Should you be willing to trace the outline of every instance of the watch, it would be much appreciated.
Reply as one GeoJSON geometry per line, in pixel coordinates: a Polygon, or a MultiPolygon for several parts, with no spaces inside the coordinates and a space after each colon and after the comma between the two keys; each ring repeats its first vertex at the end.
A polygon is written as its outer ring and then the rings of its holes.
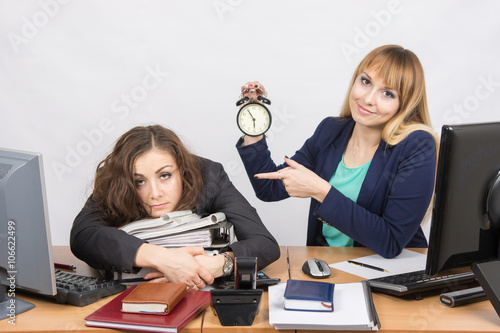
{"type": "Polygon", "coordinates": [[[263,103],[270,105],[271,101],[263,96],[258,96],[257,98],[261,103],[247,97],[240,98],[236,104],[237,106],[241,105],[250,100],[251,101],[241,107],[237,114],[237,124],[240,130],[246,135],[254,137],[259,136],[267,132],[271,125],[272,119],[270,111],[263,103]]]}
{"type": "Polygon", "coordinates": [[[234,265],[232,257],[228,254],[224,252],[224,253],[221,254],[224,256],[225,261],[223,267],[223,276],[227,276],[231,274],[233,271],[234,265]]]}

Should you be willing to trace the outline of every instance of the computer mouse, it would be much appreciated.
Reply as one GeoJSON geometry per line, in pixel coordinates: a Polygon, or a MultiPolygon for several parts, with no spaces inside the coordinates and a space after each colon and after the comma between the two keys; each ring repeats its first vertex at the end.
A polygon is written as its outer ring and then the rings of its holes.
{"type": "Polygon", "coordinates": [[[302,269],[304,273],[311,277],[316,278],[326,278],[330,276],[331,274],[331,270],[327,263],[323,260],[319,259],[309,259],[303,264],[302,269]]]}

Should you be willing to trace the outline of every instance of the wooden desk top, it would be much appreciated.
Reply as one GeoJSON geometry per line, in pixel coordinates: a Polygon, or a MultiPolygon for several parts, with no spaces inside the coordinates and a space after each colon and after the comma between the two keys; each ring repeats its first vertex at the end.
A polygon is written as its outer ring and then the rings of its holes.
{"type": "MultiPolygon", "coordinates": [[[[96,302],[83,307],[79,307],[65,304],[58,304],[54,300],[26,294],[17,293],[16,297],[27,301],[33,303],[36,307],[24,313],[16,315],[16,326],[9,324],[7,320],[0,321],[0,332],[14,332],[18,333],[39,332],[76,332],[80,331],[103,332],[138,332],[132,331],[86,327],[84,318],[92,313],[110,301],[115,295],[105,297],[96,302]]],[[[89,276],[96,276],[95,271],[86,264],[73,256],[68,246],[54,246],[54,261],[60,263],[71,264],[77,267],[76,273],[89,276]]],[[[185,327],[181,332],[188,333],[201,332],[204,313],[202,313],[185,327]]]]}
{"type": "MultiPolygon", "coordinates": [[[[439,301],[439,294],[424,295],[424,299],[418,301],[413,298],[402,298],[373,292],[374,303],[381,323],[381,331],[392,332],[491,332],[500,332],[500,318],[489,301],[484,301],[451,308],[441,305],[439,301]]],[[[311,258],[320,258],[331,264],[360,257],[374,254],[374,252],[366,248],[305,247],[299,246],[287,246],[290,268],[290,278],[312,280],[300,270],[304,261],[311,258]]],[[[333,270],[330,278],[323,280],[334,283],[347,283],[361,281],[363,278],[338,270],[333,270]]],[[[422,253],[426,252],[422,249],[411,249],[422,253]]]]}
{"type": "MultiPolygon", "coordinates": [[[[500,332],[500,319],[489,301],[474,303],[452,308],[439,304],[439,295],[430,295],[419,301],[409,298],[402,298],[375,292],[373,296],[376,309],[381,322],[381,331],[390,332],[500,332]]],[[[69,332],[85,331],[102,332],[121,332],[117,330],[86,327],[84,318],[108,302],[113,296],[102,299],[95,303],[82,307],[60,304],[54,301],[17,293],[19,297],[35,304],[36,308],[16,316],[16,326],[9,324],[7,320],[0,321],[0,332],[69,332]]],[[[279,278],[284,282],[289,278],[302,279],[311,279],[300,270],[304,261],[311,258],[322,258],[329,264],[373,254],[371,250],[364,248],[337,248],[325,247],[281,246],[281,258],[264,270],[269,276],[279,278]]],[[[264,292],[259,311],[251,327],[231,326],[222,327],[211,307],[189,324],[182,332],[185,333],[200,332],[203,327],[203,332],[277,332],[269,323],[267,292],[264,292]]],[[[69,263],[77,266],[77,273],[87,275],[94,272],[87,265],[72,256],[68,247],[54,247],[54,257],[56,262],[69,263]]],[[[349,283],[359,281],[363,278],[335,269],[333,275],[324,281],[336,283],[349,283]]],[[[294,331],[281,331],[285,333],[294,331]]]]}
{"type": "MultiPolygon", "coordinates": [[[[41,297],[18,293],[17,297],[37,305],[34,309],[16,316],[16,326],[9,324],[7,320],[0,321],[0,332],[75,332],[80,331],[103,332],[137,332],[133,331],[86,327],[84,318],[103,306],[115,296],[106,297],[92,304],[82,307],[56,303],[54,300],[46,300],[41,297]]],[[[224,332],[244,329],[242,327],[221,327],[218,317],[214,315],[213,307],[209,307],[206,311],[198,316],[183,329],[181,333],[201,332],[203,324],[203,332],[224,332]]],[[[75,273],[90,276],[96,276],[95,270],[72,255],[68,246],[55,246],[54,251],[54,261],[60,263],[71,264],[77,267],[75,273]]],[[[262,298],[258,313],[252,326],[244,328],[259,331],[277,332],[269,323],[267,291],[262,298]]],[[[264,270],[270,277],[279,278],[283,281],[288,280],[288,268],[286,247],[282,245],[280,258],[264,270]]],[[[294,332],[292,331],[283,331],[283,333],[294,332]]]]}

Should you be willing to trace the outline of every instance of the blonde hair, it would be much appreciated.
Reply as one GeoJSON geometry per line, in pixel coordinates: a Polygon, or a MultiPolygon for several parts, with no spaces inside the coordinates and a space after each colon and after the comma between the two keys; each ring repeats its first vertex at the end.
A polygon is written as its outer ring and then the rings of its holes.
{"type": "Polygon", "coordinates": [[[353,74],[349,89],[340,113],[340,117],[351,117],[349,98],[352,88],[359,74],[367,70],[374,72],[376,78],[381,80],[388,86],[397,91],[400,102],[400,107],[396,114],[390,119],[383,129],[382,138],[387,144],[396,145],[404,139],[411,133],[415,131],[420,130],[430,133],[433,137],[438,148],[439,142],[438,137],[432,127],[428,109],[423,68],[417,56],[411,51],[397,45],[386,45],[377,48],[370,52],[360,63],[353,74]]]}
{"type": "MultiPolygon", "coordinates": [[[[386,45],[377,48],[370,52],[360,63],[353,74],[349,89],[340,113],[340,117],[352,117],[349,100],[352,88],[358,76],[364,71],[368,70],[375,73],[375,78],[382,80],[386,85],[398,92],[400,103],[400,108],[384,127],[381,138],[389,145],[395,145],[399,143],[414,131],[425,131],[433,136],[436,146],[436,162],[438,157],[439,141],[438,136],[432,127],[428,109],[423,68],[418,58],[413,52],[398,45],[386,45]]],[[[434,193],[432,198],[422,223],[425,224],[432,211],[434,193]]]]}

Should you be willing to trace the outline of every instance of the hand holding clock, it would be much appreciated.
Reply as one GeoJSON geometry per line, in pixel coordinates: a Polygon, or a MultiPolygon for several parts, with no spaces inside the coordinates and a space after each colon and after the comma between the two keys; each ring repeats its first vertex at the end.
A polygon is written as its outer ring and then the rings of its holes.
{"type": "Polygon", "coordinates": [[[236,105],[240,107],[237,117],[237,124],[239,128],[245,135],[245,144],[251,144],[261,139],[263,134],[270,128],[272,119],[270,112],[264,104],[269,104],[272,102],[266,97],[267,93],[261,82],[256,81],[250,82],[241,87],[241,98],[237,101],[236,105]]]}
{"type": "MultiPolygon", "coordinates": [[[[237,105],[243,105],[238,113],[237,122],[240,129],[244,134],[244,145],[250,145],[262,139],[264,133],[269,129],[271,121],[271,116],[269,112],[262,102],[266,103],[267,92],[262,84],[258,81],[247,82],[247,83],[241,87],[241,97],[246,99],[241,99],[237,105]],[[252,107],[257,107],[257,109],[252,109],[252,107]],[[249,124],[253,122],[253,127],[249,124]],[[266,124],[267,118],[269,120],[266,124]]],[[[331,186],[329,183],[302,165],[286,157],[285,161],[289,166],[276,172],[262,173],[253,176],[257,179],[273,179],[280,180],[291,197],[307,198],[311,197],[322,203],[331,186]]]]}
{"type": "Polygon", "coordinates": [[[268,97],[267,96],[267,92],[262,84],[258,81],[251,81],[253,82],[248,82],[244,85],[241,88],[241,97],[247,97],[251,100],[252,99],[257,100],[258,96],[268,97]]]}

